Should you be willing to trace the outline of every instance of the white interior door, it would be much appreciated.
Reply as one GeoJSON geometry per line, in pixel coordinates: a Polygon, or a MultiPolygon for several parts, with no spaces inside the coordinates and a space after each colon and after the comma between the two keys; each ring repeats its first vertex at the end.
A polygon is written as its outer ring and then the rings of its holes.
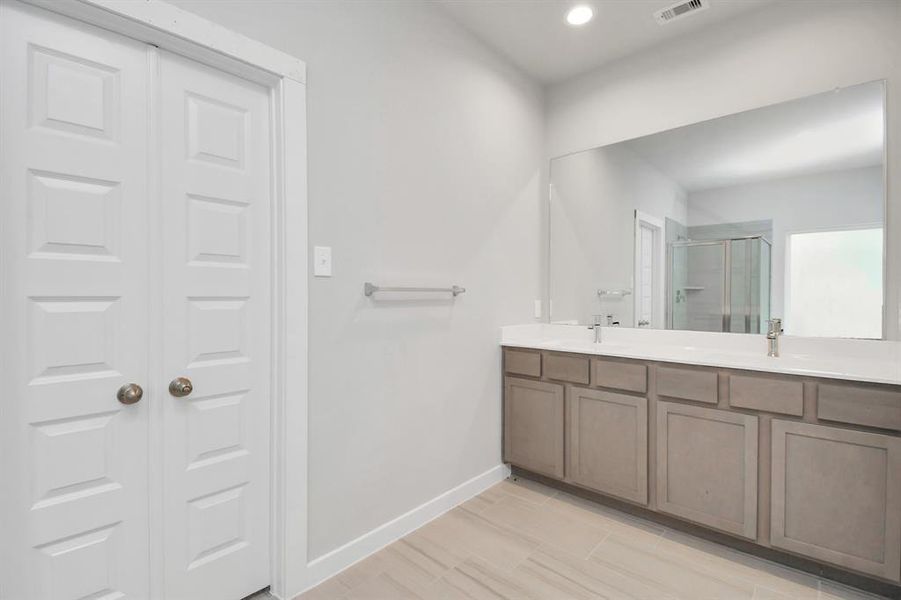
{"type": "Polygon", "coordinates": [[[635,219],[634,310],[635,326],[643,328],[663,328],[663,297],[664,291],[663,268],[664,256],[663,223],[654,217],[636,210],[635,219]]]}
{"type": "Polygon", "coordinates": [[[148,206],[146,192],[148,79],[146,46],[110,33],[14,3],[1,4],[0,137],[3,146],[0,164],[0,252],[2,279],[0,302],[0,343],[3,391],[0,397],[0,503],[0,536],[3,597],[12,600],[147,597],[148,581],[148,398],[128,406],[117,401],[117,388],[131,382],[147,386],[148,206]]]}
{"type": "Polygon", "coordinates": [[[636,273],[637,279],[636,291],[637,297],[636,326],[641,327],[651,327],[653,320],[654,296],[654,230],[642,222],[639,226],[639,238],[638,242],[639,256],[636,273]]]}
{"type": "Polygon", "coordinates": [[[164,238],[164,368],[166,381],[182,376],[193,382],[193,393],[180,398],[167,395],[163,402],[165,504],[163,509],[166,594],[168,599],[201,600],[239,599],[269,584],[269,526],[270,286],[270,191],[269,96],[266,88],[171,54],[162,53],[160,63],[161,179],[162,227],[164,238]]]}
{"type": "Polygon", "coordinates": [[[3,600],[157,598],[172,600],[237,600],[269,584],[270,265],[270,108],[267,88],[102,30],[15,2],[0,2],[0,151],[0,364],[3,392],[0,401],[0,594],[3,600]],[[117,390],[131,382],[145,388],[143,399],[129,405],[119,401],[117,390]],[[167,393],[168,382],[177,376],[193,380],[194,392],[182,398],[167,393]],[[162,568],[151,570],[151,545],[156,544],[162,568]]]}

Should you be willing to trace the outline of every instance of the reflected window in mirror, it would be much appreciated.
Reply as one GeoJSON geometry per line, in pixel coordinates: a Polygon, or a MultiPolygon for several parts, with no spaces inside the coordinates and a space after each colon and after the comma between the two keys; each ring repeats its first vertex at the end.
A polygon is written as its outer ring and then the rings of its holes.
{"type": "Polygon", "coordinates": [[[788,243],[786,295],[788,334],[803,336],[869,338],[880,338],[882,334],[883,294],[883,227],[865,228],[797,233],[790,234],[788,243]]]}

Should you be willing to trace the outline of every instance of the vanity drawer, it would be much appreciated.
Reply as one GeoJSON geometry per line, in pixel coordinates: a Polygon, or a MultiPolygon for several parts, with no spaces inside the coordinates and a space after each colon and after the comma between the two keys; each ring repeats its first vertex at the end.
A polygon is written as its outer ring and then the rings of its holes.
{"type": "Polygon", "coordinates": [[[588,384],[589,380],[589,359],[585,357],[579,357],[556,354],[545,354],[543,358],[544,366],[544,374],[545,378],[562,381],[584,384],[588,384]]]}
{"type": "Polygon", "coordinates": [[[641,393],[647,393],[647,365],[628,362],[599,359],[591,359],[591,385],[641,393]]]}
{"type": "Polygon", "coordinates": [[[535,351],[504,349],[504,369],[506,373],[538,377],[541,375],[541,354],[535,351]]]}
{"type": "Polygon", "coordinates": [[[803,415],[803,383],[797,380],[773,378],[755,375],[730,375],[730,406],[735,407],[789,415],[799,416],[803,415]]]}
{"type": "Polygon", "coordinates": [[[707,403],[716,404],[718,399],[718,379],[716,371],[670,367],[657,367],[656,374],[657,394],[666,397],[707,403]]]}
{"type": "Polygon", "coordinates": [[[818,419],[901,431],[901,391],[860,386],[829,384],[818,384],[817,415],[818,419]]]}

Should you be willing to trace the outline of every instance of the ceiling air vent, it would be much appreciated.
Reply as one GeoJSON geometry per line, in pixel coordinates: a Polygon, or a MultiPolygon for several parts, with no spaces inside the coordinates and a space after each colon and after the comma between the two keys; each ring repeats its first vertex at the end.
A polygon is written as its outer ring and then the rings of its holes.
{"type": "Polygon", "coordinates": [[[654,13],[655,20],[662,25],[673,21],[696,13],[709,8],[709,0],[683,0],[658,11],[654,13]]]}

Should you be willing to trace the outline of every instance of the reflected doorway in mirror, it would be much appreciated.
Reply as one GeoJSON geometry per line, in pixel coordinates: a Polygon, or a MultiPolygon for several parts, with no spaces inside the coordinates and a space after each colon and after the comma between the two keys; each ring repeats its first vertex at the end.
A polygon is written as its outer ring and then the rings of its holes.
{"type": "Polygon", "coordinates": [[[635,213],[634,280],[633,284],[634,294],[634,326],[644,328],[662,328],[664,319],[665,292],[664,273],[665,252],[663,220],[636,209],[635,213]]]}

